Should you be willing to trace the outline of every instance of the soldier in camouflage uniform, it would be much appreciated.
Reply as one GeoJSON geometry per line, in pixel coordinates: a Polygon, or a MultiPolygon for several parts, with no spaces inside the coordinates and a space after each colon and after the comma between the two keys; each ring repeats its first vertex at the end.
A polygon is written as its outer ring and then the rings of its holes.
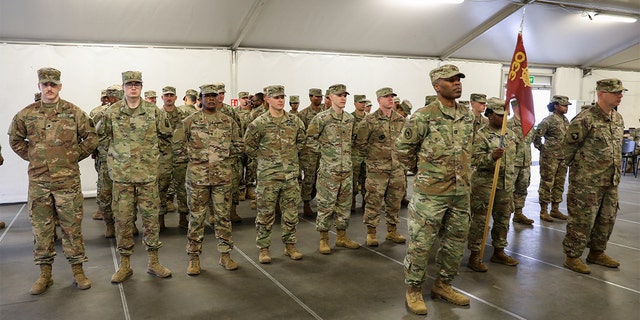
{"type": "MultiPolygon", "coordinates": [[[[97,149],[92,153],[91,157],[94,161],[94,167],[98,175],[97,188],[97,192],[100,193],[100,184],[99,165],[97,149]]],[[[107,89],[101,91],[101,95],[100,98],[101,104],[93,109],[91,110],[99,110],[110,103],[107,94],[107,89]]],[[[92,220],[104,220],[102,209],[100,206],[98,197],[96,197],[96,203],[98,206],[98,210],[92,216],[92,220]]],[[[93,119],[93,115],[92,117],[90,113],[90,117],[93,119]]],[[[94,124],[96,123],[94,120],[94,124]]]]}
{"type": "Polygon", "coordinates": [[[299,96],[295,95],[291,96],[290,96],[289,102],[290,108],[291,108],[290,113],[293,114],[297,115],[299,112],[298,110],[300,102],[299,96]]]}
{"type": "Polygon", "coordinates": [[[562,201],[562,195],[564,191],[564,185],[566,177],[567,169],[564,159],[564,147],[563,142],[569,122],[565,115],[568,111],[569,99],[565,96],[555,95],[547,106],[548,110],[553,113],[542,120],[538,125],[535,132],[534,141],[534,145],[540,152],[540,169],[539,202],[541,207],[540,218],[545,221],[553,222],[555,218],[563,220],[568,218],[559,211],[559,205],[562,201]],[[552,202],[552,207],[551,212],[547,212],[548,203],[552,202]]]}
{"type": "MultiPolygon", "coordinates": [[[[159,226],[160,233],[165,229],[165,216],[168,211],[168,202],[173,203],[173,196],[168,197],[169,189],[172,183],[173,159],[173,150],[171,140],[161,140],[158,141],[160,155],[158,163],[158,194],[160,199],[159,226]]],[[[173,130],[178,123],[186,117],[186,113],[175,107],[175,102],[177,98],[176,93],[176,88],[172,86],[166,86],[162,88],[162,95],[163,105],[161,110],[164,114],[164,118],[167,119],[173,130]]]]}
{"type": "Polygon", "coordinates": [[[83,200],[78,162],[87,157],[95,150],[98,141],[93,123],[87,114],[77,106],[59,97],[59,93],[62,88],[60,71],[52,68],[43,68],[38,70],[38,86],[42,94],[42,100],[29,105],[15,115],[9,129],[10,146],[18,156],[29,162],[28,171],[29,181],[28,204],[30,220],[34,236],[34,263],[40,266],[40,275],[29,292],[34,295],[44,293],[53,283],[51,271],[56,253],[54,239],[56,220],[61,225],[63,239],[62,246],[65,256],[72,267],[74,282],[79,289],[87,289],[91,287],[91,283],[84,273],[82,264],[87,261],[81,227],[83,215],[83,200]]]}
{"type": "Polygon", "coordinates": [[[369,100],[364,100],[365,104],[365,106],[364,110],[366,114],[369,114],[371,112],[372,102],[369,100]]]}
{"type": "MultiPolygon", "coordinates": [[[[238,93],[239,106],[234,109],[240,120],[240,133],[241,137],[243,136],[245,131],[248,119],[251,113],[251,107],[249,97],[249,92],[245,91],[242,91],[238,93]]],[[[243,202],[246,198],[247,188],[246,172],[247,162],[247,158],[245,153],[240,156],[241,160],[239,171],[240,176],[238,200],[243,202]]]]}
{"type": "Polygon", "coordinates": [[[121,283],[133,274],[130,264],[130,256],[133,252],[134,242],[133,236],[134,210],[137,206],[142,219],[144,235],[143,242],[148,253],[149,259],[147,272],[158,277],[165,278],[171,276],[171,271],[160,264],[158,258],[158,250],[162,245],[159,239],[159,228],[158,215],[160,204],[157,179],[158,175],[159,140],[170,140],[172,133],[172,128],[162,111],[154,105],[143,100],[140,95],[142,87],[142,73],[137,71],[127,71],[122,73],[123,86],[125,90],[125,98],[109,108],[103,117],[99,132],[107,138],[108,150],[107,163],[110,176],[113,182],[113,210],[116,226],[117,250],[121,257],[119,267],[111,279],[111,283],[121,283]]]}
{"type": "Polygon", "coordinates": [[[152,90],[149,90],[144,92],[144,100],[154,105],[158,104],[157,103],[157,95],[156,91],[152,90]]]}
{"type": "Polygon", "coordinates": [[[204,237],[205,217],[211,202],[213,209],[215,235],[219,239],[218,250],[221,254],[219,264],[229,270],[234,270],[238,268],[237,264],[230,256],[230,252],[233,248],[232,227],[230,216],[232,201],[231,196],[231,183],[234,168],[232,159],[242,153],[242,140],[239,134],[240,129],[236,122],[219,111],[216,106],[218,90],[213,84],[201,86],[201,99],[203,108],[185,119],[174,132],[174,142],[184,142],[189,161],[186,176],[189,207],[190,211],[188,232],[187,236],[188,240],[186,249],[189,256],[188,275],[196,275],[200,273],[200,256],[202,252],[202,244],[204,237]]]}
{"type": "Polygon", "coordinates": [[[427,106],[436,100],[437,100],[437,95],[428,95],[426,96],[425,97],[425,107],[427,106]]]}
{"type": "MultiPolygon", "coordinates": [[[[255,189],[256,177],[257,163],[256,159],[247,153],[244,154],[247,156],[247,168],[246,177],[247,183],[246,198],[251,200],[250,209],[255,210],[256,208],[256,198],[255,189]]],[[[264,100],[264,93],[259,92],[254,94],[251,100],[251,105],[252,109],[250,113],[250,117],[246,118],[244,129],[245,133],[248,125],[260,115],[269,111],[264,100]]]]}
{"type": "Polygon", "coordinates": [[[354,95],[354,101],[355,111],[350,114],[354,117],[353,130],[352,154],[353,188],[353,192],[351,209],[352,213],[356,208],[356,200],[355,198],[358,193],[361,193],[363,201],[362,202],[362,208],[364,208],[364,199],[366,192],[365,186],[366,170],[364,158],[360,153],[355,151],[355,140],[357,129],[359,124],[365,117],[367,113],[364,111],[366,102],[366,95],[354,95]]]}
{"type": "Polygon", "coordinates": [[[276,85],[268,88],[269,111],[261,115],[249,124],[244,136],[245,150],[249,157],[257,159],[257,206],[258,212],[255,220],[257,232],[256,243],[260,251],[259,258],[259,263],[270,263],[271,259],[269,250],[271,230],[275,219],[276,202],[279,202],[282,213],[281,221],[282,240],[285,245],[285,255],[295,260],[302,259],[302,254],[295,248],[298,219],[297,207],[300,201],[300,186],[297,181],[299,174],[299,166],[298,153],[303,145],[306,138],[304,125],[299,118],[284,111],[284,86],[276,85]]]}
{"type": "Polygon", "coordinates": [[[493,222],[491,233],[493,252],[490,261],[510,266],[515,266],[520,262],[505,254],[504,249],[507,245],[507,236],[512,205],[515,179],[514,170],[514,160],[516,153],[516,136],[510,129],[506,129],[504,137],[500,135],[506,113],[504,107],[506,101],[491,97],[487,102],[484,114],[488,119],[488,123],[476,131],[473,144],[474,152],[472,158],[472,164],[474,170],[471,176],[471,221],[468,239],[468,247],[471,252],[468,263],[468,267],[477,272],[487,272],[487,266],[482,262],[480,254],[485,226],[488,222],[487,213],[492,191],[492,182],[494,177],[496,162],[500,159],[500,166],[491,215],[493,222]]]}
{"type": "Polygon", "coordinates": [[[567,201],[569,216],[565,237],[563,241],[563,250],[566,255],[564,266],[575,272],[588,274],[591,270],[580,259],[586,246],[590,248],[586,261],[615,269],[621,264],[605,254],[607,243],[613,230],[619,206],[618,189],[621,173],[622,151],[622,137],[624,130],[623,118],[615,109],[621,102],[625,88],[617,78],[598,80],[596,88],[598,100],[596,106],[583,111],[572,120],[565,136],[565,158],[569,167],[569,187],[567,201]]]}
{"type": "Polygon", "coordinates": [[[393,99],[396,95],[392,88],[387,87],[376,90],[377,98],[380,108],[375,112],[366,116],[358,127],[355,140],[356,152],[360,153],[365,159],[367,173],[365,184],[366,192],[365,199],[365,207],[363,221],[367,228],[366,245],[371,246],[379,246],[376,237],[376,229],[380,222],[380,213],[384,204],[386,216],[387,232],[386,239],[398,243],[405,243],[406,239],[397,232],[401,202],[406,188],[404,171],[397,158],[395,139],[400,133],[405,122],[404,118],[394,110],[393,99]]]}
{"type": "MultiPolygon", "coordinates": [[[[303,212],[304,216],[310,217],[314,214],[311,208],[310,203],[314,197],[318,162],[319,156],[317,152],[305,146],[301,151],[300,156],[300,166],[303,173],[302,188],[301,195],[303,202],[303,212]]],[[[308,127],[311,121],[317,114],[323,110],[321,105],[322,99],[322,90],[317,88],[310,88],[309,93],[310,105],[299,112],[298,116],[304,124],[304,128],[308,127]]]]}
{"type": "Polygon", "coordinates": [[[197,100],[198,100],[198,92],[193,89],[189,89],[185,91],[185,95],[183,98],[184,105],[177,107],[190,114],[192,114],[199,110],[195,105],[197,100]]]}
{"type": "Polygon", "coordinates": [[[515,183],[513,197],[513,203],[512,210],[514,213],[513,218],[513,222],[528,225],[532,225],[534,221],[523,214],[523,210],[528,192],[527,192],[530,182],[530,168],[532,163],[531,158],[531,144],[535,134],[535,130],[530,130],[525,138],[523,136],[522,125],[520,117],[519,105],[517,100],[512,100],[511,104],[514,114],[512,118],[508,119],[507,127],[513,131],[516,136],[517,143],[516,150],[516,154],[514,160],[514,167],[515,183]]]}
{"type": "Polygon", "coordinates": [[[439,297],[458,305],[469,305],[469,298],[457,292],[451,287],[451,283],[456,275],[464,252],[469,228],[470,214],[470,182],[474,116],[469,109],[460,106],[454,101],[462,95],[462,87],[460,79],[465,77],[455,65],[444,65],[429,72],[431,81],[439,98],[427,106],[416,111],[405,126],[396,141],[398,158],[406,168],[416,173],[411,201],[409,205],[408,222],[410,241],[404,261],[405,282],[409,287],[405,296],[407,304],[412,312],[419,314],[426,314],[427,310],[422,294],[422,284],[426,279],[429,253],[437,237],[441,237],[441,246],[436,256],[436,262],[439,268],[435,282],[431,290],[432,297],[439,297]]]}
{"type": "Polygon", "coordinates": [[[488,125],[488,119],[482,115],[485,111],[487,102],[486,94],[472,93],[470,96],[470,101],[471,109],[474,115],[474,131],[478,131],[482,126],[488,125]]]}
{"type": "Polygon", "coordinates": [[[316,182],[318,210],[316,221],[316,228],[320,233],[319,253],[330,254],[331,250],[329,245],[328,232],[335,222],[337,233],[336,246],[354,249],[359,248],[359,244],[349,238],[346,234],[346,230],[349,224],[352,195],[352,167],[351,154],[352,136],[354,117],[350,114],[344,112],[348,93],[344,84],[336,84],[329,87],[329,93],[332,104],[332,108],[321,112],[313,118],[307,129],[307,145],[320,154],[318,173],[318,178],[316,182]]]}

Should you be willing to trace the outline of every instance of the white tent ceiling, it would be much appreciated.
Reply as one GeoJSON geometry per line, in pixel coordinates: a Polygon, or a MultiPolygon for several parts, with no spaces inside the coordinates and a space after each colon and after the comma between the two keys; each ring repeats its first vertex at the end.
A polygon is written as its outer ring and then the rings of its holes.
{"type": "Polygon", "coordinates": [[[13,43],[17,42],[76,43],[194,47],[224,47],[234,49],[264,49],[314,51],[450,59],[461,59],[508,62],[511,58],[522,17],[525,11],[523,35],[530,64],[640,71],[640,20],[633,23],[599,23],[580,16],[586,10],[603,13],[617,13],[640,18],[640,0],[570,0],[564,1],[468,0],[458,5],[427,5],[431,0],[150,0],[127,1],[121,0],[1,0],[0,5],[0,42],[13,43]]]}

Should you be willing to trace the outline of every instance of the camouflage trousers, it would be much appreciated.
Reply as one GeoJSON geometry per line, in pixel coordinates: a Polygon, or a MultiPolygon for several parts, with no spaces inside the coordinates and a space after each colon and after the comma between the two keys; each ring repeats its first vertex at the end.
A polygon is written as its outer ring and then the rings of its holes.
{"type": "Polygon", "coordinates": [[[596,186],[574,185],[570,183],[567,199],[568,219],[565,237],[563,241],[563,250],[566,255],[570,257],[581,257],[586,246],[595,251],[602,251],[606,250],[607,243],[612,233],[617,215],[618,207],[618,186],[608,186],[602,187],[596,186]]]}
{"type": "Polygon", "coordinates": [[[112,208],[112,195],[113,183],[109,175],[108,170],[106,159],[97,165],[96,166],[98,170],[97,195],[97,203],[103,214],[103,219],[106,224],[110,224],[114,223],[113,213],[112,208]]]}
{"type": "Polygon", "coordinates": [[[513,205],[511,209],[512,213],[515,210],[524,208],[525,203],[528,192],[527,190],[530,184],[530,166],[524,167],[515,166],[515,188],[513,194],[513,205]]]}
{"type": "Polygon", "coordinates": [[[401,202],[404,195],[406,186],[404,170],[400,167],[391,172],[374,171],[367,167],[367,178],[365,182],[366,194],[364,199],[365,205],[363,221],[366,226],[377,227],[380,222],[380,213],[384,205],[387,225],[397,225],[399,222],[399,214],[401,206],[401,202]]]}
{"type": "Polygon", "coordinates": [[[34,260],[36,265],[47,264],[53,264],[56,253],[55,246],[55,234],[56,222],[59,222],[62,233],[62,249],[67,259],[70,264],[77,264],[89,261],[85,254],[85,249],[81,226],[83,215],[83,196],[81,192],[80,177],[58,182],[47,182],[29,181],[28,202],[29,215],[34,237],[34,260]]]}
{"type": "Polygon", "coordinates": [[[185,185],[186,174],[187,166],[187,162],[183,163],[174,163],[172,175],[173,175],[173,184],[176,192],[178,205],[177,209],[180,214],[187,214],[189,211],[187,203],[187,193],[185,185]]]}
{"type": "Polygon", "coordinates": [[[142,219],[143,227],[143,243],[147,251],[156,250],[163,246],[159,239],[159,234],[158,211],[160,200],[158,193],[158,185],[156,181],[145,183],[125,183],[113,181],[113,201],[112,205],[115,221],[117,248],[118,253],[125,256],[129,256],[133,253],[134,241],[133,232],[135,212],[136,206],[142,219]]]}
{"type": "Polygon", "coordinates": [[[239,193],[240,187],[239,189],[241,178],[242,178],[241,174],[242,166],[241,159],[239,158],[233,158],[232,179],[231,191],[232,199],[233,204],[239,204],[239,193]]]}
{"type": "MultiPolygon", "coordinates": [[[[472,186],[470,210],[471,208],[471,221],[468,238],[468,248],[472,251],[480,251],[485,227],[487,222],[487,214],[491,192],[491,181],[483,181],[480,183],[473,181],[472,186]]],[[[493,219],[493,225],[491,228],[492,246],[495,248],[506,248],[507,244],[507,235],[509,227],[513,197],[512,193],[501,189],[497,189],[495,195],[494,202],[491,215],[493,219]]]]}
{"type": "Polygon", "coordinates": [[[282,242],[286,244],[289,243],[293,244],[297,242],[296,235],[296,229],[298,222],[298,212],[297,208],[300,202],[300,186],[296,178],[285,180],[277,180],[259,181],[256,188],[257,202],[257,215],[255,220],[257,233],[256,242],[258,248],[268,248],[270,245],[270,238],[275,218],[275,211],[276,203],[278,200],[282,214],[281,220],[282,242]]]}
{"type": "Polygon", "coordinates": [[[336,173],[338,172],[328,172],[321,169],[318,173],[318,178],[316,183],[317,191],[317,208],[316,229],[319,231],[329,231],[335,222],[336,230],[345,230],[348,228],[351,211],[350,210],[352,199],[352,172],[336,173]]]}
{"type": "Polygon", "coordinates": [[[254,186],[256,182],[257,163],[256,159],[248,157],[247,158],[247,162],[245,170],[245,177],[246,187],[249,188],[254,186]]]}
{"type": "Polygon", "coordinates": [[[158,174],[157,178],[158,196],[161,201],[159,201],[159,214],[163,215],[167,214],[168,209],[166,201],[169,188],[172,182],[173,165],[170,158],[164,160],[162,155],[158,162],[158,174]]]}
{"type": "Polygon", "coordinates": [[[544,157],[540,156],[540,175],[541,177],[539,187],[539,201],[546,203],[558,203],[562,202],[565,182],[567,171],[567,167],[565,164],[564,159],[558,159],[551,157],[544,157]]]}
{"type": "Polygon", "coordinates": [[[202,245],[204,238],[205,219],[207,212],[212,204],[213,208],[211,213],[214,217],[214,226],[216,238],[218,238],[218,243],[217,248],[220,253],[225,253],[229,252],[233,249],[232,232],[232,224],[230,218],[231,202],[232,204],[230,185],[212,186],[207,186],[195,185],[190,182],[187,186],[188,201],[190,213],[189,218],[189,223],[187,235],[188,242],[186,248],[188,254],[195,254],[200,255],[202,251],[202,245]]]}
{"type": "Polygon", "coordinates": [[[440,237],[440,247],[436,254],[436,263],[439,269],[436,275],[448,284],[454,279],[458,272],[459,266],[464,253],[469,229],[470,214],[469,210],[470,200],[469,195],[451,196],[437,196],[414,193],[410,202],[408,214],[409,243],[404,261],[405,283],[410,286],[419,286],[426,280],[429,255],[436,238],[440,237]]]}
{"type": "Polygon", "coordinates": [[[318,165],[318,161],[319,157],[317,153],[312,152],[307,149],[302,149],[304,150],[300,153],[300,157],[299,161],[301,170],[304,172],[304,177],[302,181],[301,197],[303,201],[311,201],[315,197],[314,193],[316,181],[318,165]]]}
{"type": "Polygon", "coordinates": [[[352,160],[353,166],[352,165],[353,174],[353,179],[352,177],[353,185],[353,196],[357,195],[359,192],[364,196],[366,193],[365,185],[366,173],[366,167],[365,163],[363,159],[354,159],[352,156],[352,160]]]}

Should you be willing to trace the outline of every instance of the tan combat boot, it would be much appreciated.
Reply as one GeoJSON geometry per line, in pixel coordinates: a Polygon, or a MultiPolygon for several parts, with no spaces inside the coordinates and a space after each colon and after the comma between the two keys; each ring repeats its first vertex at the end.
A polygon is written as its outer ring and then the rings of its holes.
{"type": "Polygon", "coordinates": [[[238,195],[238,201],[244,201],[246,198],[246,190],[241,190],[238,195]]]}
{"type": "Polygon", "coordinates": [[[165,230],[166,229],[165,222],[165,215],[159,215],[158,218],[158,224],[159,232],[161,232],[165,230]]]}
{"type": "Polygon", "coordinates": [[[311,217],[315,214],[314,213],[311,208],[310,203],[310,201],[304,201],[303,215],[306,217],[311,217]]]}
{"type": "Polygon", "coordinates": [[[259,262],[263,264],[267,264],[271,263],[271,259],[270,254],[268,246],[267,248],[261,248],[259,254],[259,262]]]}
{"type": "Polygon", "coordinates": [[[102,209],[99,206],[98,209],[92,216],[92,219],[95,220],[103,220],[104,218],[102,209]]]}
{"type": "Polygon", "coordinates": [[[515,266],[520,263],[519,262],[519,261],[509,256],[504,252],[504,248],[494,248],[493,254],[490,260],[491,262],[503,264],[509,266],[515,266]]]}
{"type": "Polygon", "coordinates": [[[81,263],[79,264],[73,264],[72,266],[72,270],[74,277],[74,283],[77,287],[78,289],[85,290],[91,288],[91,282],[86,276],[84,273],[83,268],[81,263]]]}
{"type": "Polygon", "coordinates": [[[119,267],[117,271],[112,275],[111,282],[114,283],[119,283],[123,282],[133,275],[133,271],[130,266],[130,256],[127,256],[121,255],[121,258],[119,267]]]}
{"type": "Polygon", "coordinates": [[[111,223],[106,223],[106,228],[104,236],[106,238],[114,238],[115,236],[115,227],[114,222],[109,222],[111,223]]]}
{"type": "Polygon", "coordinates": [[[200,262],[199,255],[197,254],[189,254],[189,262],[187,270],[187,274],[190,275],[196,275],[200,274],[201,271],[200,266],[200,262]]]}
{"type": "Polygon", "coordinates": [[[44,293],[49,287],[53,285],[53,281],[51,272],[52,268],[52,264],[40,264],[40,273],[39,277],[36,281],[32,286],[30,290],[30,294],[34,295],[38,295],[44,293]]]}
{"type": "Polygon", "coordinates": [[[552,204],[552,208],[550,212],[550,216],[553,218],[559,219],[562,220],[567,220],[568,217],[562,213],[559,209],[559,203],[555,202],[553,203],[552,204]]]}
{"type": "Polygon", "coordinates": [[[0,229],[4,229],[6,227],[6,223],[2,221],[0,221],[0,229]]]}
{"type": "Polygon", "coordinates": [[[572,257],[566,256],[565,260],[563,265],[567,268],[575,272],[581,273],[584,274],[588,274],[591,272],[590,268],[581,261],[579,257],[572,257]]]}
{"type": "Polygon", "coordinates": [[[252,210],[256,210],[257,206],[256,200],[251,200],[250,207],[252,210]]]}
{"type": "Polygon", "coordinates": [[[177,209],[176,208],[174,204],[174,195],[167,195],[166,204],[167,208],[167,212],[173,212],[177,209]]]}
{"type": "Polygon", "coordinates": [[[401,235],[397,232],[397,226],[395,225],[387,225],[387,231],[386,240],[390,240],[395,243],[402,244],[406,242],[406,238],[401,235]]]}
{"type": "Polygon", "coordinates": [[[534,221],[535,220],[530,219],[525,215],[523,214],[522,209],[516,209],[514,213],[513,219],[512,219],[514,223],[518,223],[526,225],[532,225],[534,221]]]}
{"type": "Polygon", "coordinates": [[[544,202],[540,202],[541,209],[540,212],[540,219],[548,222],[554,222],[554,219],[549,215],[547,211],[548,203],[544,202]]]}
{"type": "Polygon", "coordinates": [[[285,247],[284,253],[287,257],[288,256],[293,260],[298,260],[302,259],[303,255],[296,249],[294,244],[292,243],[288,243],[284,245],[286,246],[285,247]]]}
{"type": "Polygon", "coordinates": [[[474,271],[479,272],[486,272],[489,268],[484,264],[480,258],[480,251],[471,251],[471,253],[469,257],[468,264],[467,266],[474,271]]]}
{"type": "Polygon", "coordinates": [[[590,250],[590,251],[586,259],[587,262],[600,265],[611,268],[615,268],[619,267],[620,263],[619,262],[614,260],[602,251],[590,250]]]}
{"type": "Polygon", "coordinates": [[[411,312],[420,315],[427,315],[427,308],[423,298],[422,291],[420,286],[409,286],[405,296],[406,296],[406,301],[407,305],[411,312]]]}
{"type": "Polygon", "coordinates": [[[319,252],[322,254],[330,254],[331,252],[330,245],[329,247],[328,231],[321,231],[320,234],[319,252]]]}
{"type": "Polygon", "coordinates": [[[242,218],[237,214],[236,209],[237,204],[232,204],[231,208],[230,219],[232,223],[238,223],[242,222],[242,218]]]}
{"type": "Polygon", "coordinates": [[[248,190],[247,191],[246,198],[252,200],[256,200],[256,195],[254,189],[254,187],[250,187],[246,189],[248,190]]]}
{"type": "Polygon", "coordinates": [[[171,276],[171,271],[159,263],[158,254],[158,250],[148,250],[148,266],[147,273],[148,273],[160,278],[166,278],[171,276]]]}
{"type": "Polygon", "coordinates": [[[231,258],[229,253],[225,253],[221,253],[221,258],[220,256],[219,264],[225,268],[225,269],[230,271],[233,270],[237,270],[238,268],[238,264],[231,258]]]}
{"type": "Polygon", "coordinates": [[[453,289],[449,283],[446,283],[439,278],[437,278],[431,290],[431,294],[432,298],[439,298],[449,302],[456,305],[464,306],[469,305],[470,299],[466,296],[453,289]]]}
{"type": "Polygon", "coordinates": [[[351,249],[357,249],[361,246],[356,242],[349,238],[346,234],[346,230],[337,230],[337,236],[335,244],[338,247],[343,247],[351,249]]]}
{"type": "Polygon", "coordinates": [[[374,227],[367,226],[367,230],[366,245],[372,247],[376,247],[378,246],[378,242],[376,238],[376,228],[374,227]]]}
{"type": "Polygon", "coordinates": [[[179,216],[179,221],[178,225],[179,227],[184,229],[188,229],[188,218],[187,220],[188,213],[180,213],[179,216]]]}

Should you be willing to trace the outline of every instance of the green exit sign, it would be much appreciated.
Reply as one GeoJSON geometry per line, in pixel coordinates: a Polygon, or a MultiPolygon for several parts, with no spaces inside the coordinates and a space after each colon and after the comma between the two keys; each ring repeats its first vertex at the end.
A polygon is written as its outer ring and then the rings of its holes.
{"type": "Polygon", "coordinates": [[[529,76],[530,85],[531,84],[535,83],[534,82],[535,77],[533,76],[529,76]]]}

